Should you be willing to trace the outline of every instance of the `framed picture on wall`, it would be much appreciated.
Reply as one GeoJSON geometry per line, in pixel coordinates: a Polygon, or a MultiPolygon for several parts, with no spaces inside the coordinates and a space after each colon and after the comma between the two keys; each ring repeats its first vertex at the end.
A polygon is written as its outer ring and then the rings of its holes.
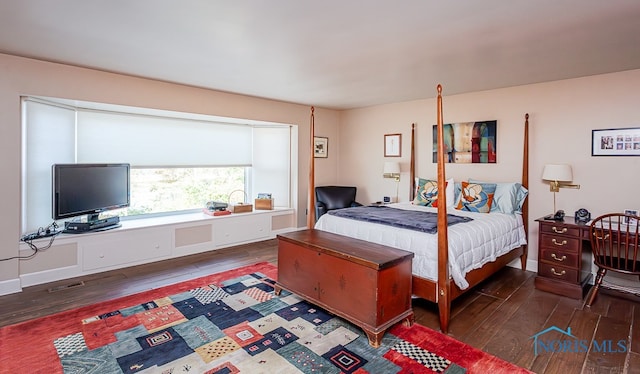
{"type": "MultiPolygon", "coordinates": [[[[446,163],[497,163],[497,120],[491,120],[489,121],[482,121],[444,124],[443,128],[445,156],[444,158],[446,163]]],[[[437,139],[437,125],[433,125],[433,163],[437,163],[437,152],[438,148],[437,139]]]]}
{"type": "Polygon", "coordinates": [[[635,128],[622,128],[614,129],[592,130],[592,156],[640,156],[640,127],[635,128]]]}
{"type": "Polygon", "coordinates": [[[328,138],[326,137],[314,137],[314,157],[317,158],[327,158],[328,156],[328,138]]]}
{"type": "Polygon", "coordinates": [[[384,157],[401,157],[401,134],[384,134],[384,157]]]}
{"type": "MultiPolygon", "coordinates": [[[[625,209],[624,212],[624,214],[629,215],[638,216],[638,210],[630,209],[625,209]]],[[[628,217],[625,217],[624,223],[634,225],[636,224],[636,220],[632,218],[628,217]]]]}

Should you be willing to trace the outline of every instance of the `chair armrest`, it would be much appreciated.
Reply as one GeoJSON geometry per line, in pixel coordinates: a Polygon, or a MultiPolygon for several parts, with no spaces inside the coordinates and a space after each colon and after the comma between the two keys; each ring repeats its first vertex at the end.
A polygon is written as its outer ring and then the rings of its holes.
{"type": "Polygon", "coordinates": [[[316,201],[316,207],[315,205],[316,213],[316,219],[317,219],[321,216],[327,212],[326,204],[322,202],[316,201]]]}

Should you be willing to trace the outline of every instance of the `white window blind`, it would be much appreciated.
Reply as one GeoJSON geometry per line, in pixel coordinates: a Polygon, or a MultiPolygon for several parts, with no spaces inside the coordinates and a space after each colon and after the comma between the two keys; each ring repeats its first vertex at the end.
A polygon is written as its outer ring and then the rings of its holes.
{"type": "Polygon", "coordinates": [[[156,166],[252,166],[252,126],[208,122],[196,120],[160,117],[150,115],[122,114],[113,112],[78,110],[77,151],[77,161],[82,163],[99,162],[129,162],[133,167],[156,166]]]}
{"type": "Polygon", "coordinates": [[[23,206],[22,225],[25,232],[31,232],[48,225],[53,221],[52,214],[52,165],[56,163],[75,163],[75,110],[66,107],[44,103],[32,100],[24,100],[23,131],[23,206]]]}
{"type": "Polygon", "coordinates": [[[254,142],[253,183],[252,190],[254,194],[261,193],[271,193],[275,206],[291,206],[289,199],[291,198],[290,188],[291,184],[291,130],[290,126],[282,127],[258,127],[254,128],[254,142]]]}

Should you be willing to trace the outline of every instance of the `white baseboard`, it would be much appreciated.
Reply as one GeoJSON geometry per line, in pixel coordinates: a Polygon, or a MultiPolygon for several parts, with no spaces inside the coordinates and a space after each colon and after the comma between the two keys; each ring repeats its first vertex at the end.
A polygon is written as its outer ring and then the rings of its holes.
{"type": "MultiPolygon", "coordinates": [[[[538,264],[537,260],[535,260],[527,259],[526,270],[529,271],[536,272],[537,274],[538,268],[538,264]]],[[[507,266],[519,269],[521,268],[521,263],[520,258],[517,258],[509,263],[507,266]]]]}
{"type": "Polygon", "coordinates": [[[7,295],[9,294],[21,292],[22,290],[20,279],[11,279],[4,281],[0,281],[0,296],[3,295],[7,295]]]}
{"type": "Polygon", "coordinates": [[[64,279],[71,278],[81,275],[81,271],[78,265],[61,268],[26,274],[20,276],[21,283],[23,287],[26,287],[35,285],[42,284],[64,279]]]}

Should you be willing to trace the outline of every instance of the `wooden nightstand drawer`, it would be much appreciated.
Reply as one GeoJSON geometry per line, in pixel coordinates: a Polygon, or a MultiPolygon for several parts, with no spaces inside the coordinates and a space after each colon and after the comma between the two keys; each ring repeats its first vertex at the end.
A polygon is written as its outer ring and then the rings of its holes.
{"type": "Polygon", "coordinates": [[[562,266],[556,265],[552,265],[544,263],[538,263],[538,274],[544,277],[570,282],[578,282],[578,270],[562,266]]]}
{"type": "Polygon", "coordinates": [[[541,248],[541,259],[552,264],[559,265],[578,269],[580,259],[577,252],[573,252],[561,250],[553,248],[541,248]]]}
{"type": "Polygon", "coordinates": [[[573,237],[569,237],[557,235],[541,234],[540,237],[540,242],[539,244],[541,248],[556,249],[564,251],[568,251],[577,252],[579,249],[581,244],[581,240],[579,236],[573,237]]]}
{"type": "Polygon", "coordinates": [[[589,270],[592,260],[589,255],[590,248],[589,239],[589,225],[575,221],[574,217],[567,217],[561,222],[548,221],[543,218],[535,220],[539,223],[538,242],[538,274],[534,281],[537,289],[577,299],[581,299],[589,285],[590,274],[589,270]]]}
{"type": "Polygon", "coordinates": [[[540,224],[540,232],[543,233],[561,234],[563,235],[572,236],[578,238],[580,237],[580,230],[577,228],[568,227],[561,224],[553,224],[555,223],[547,224],[540,224]]]}

